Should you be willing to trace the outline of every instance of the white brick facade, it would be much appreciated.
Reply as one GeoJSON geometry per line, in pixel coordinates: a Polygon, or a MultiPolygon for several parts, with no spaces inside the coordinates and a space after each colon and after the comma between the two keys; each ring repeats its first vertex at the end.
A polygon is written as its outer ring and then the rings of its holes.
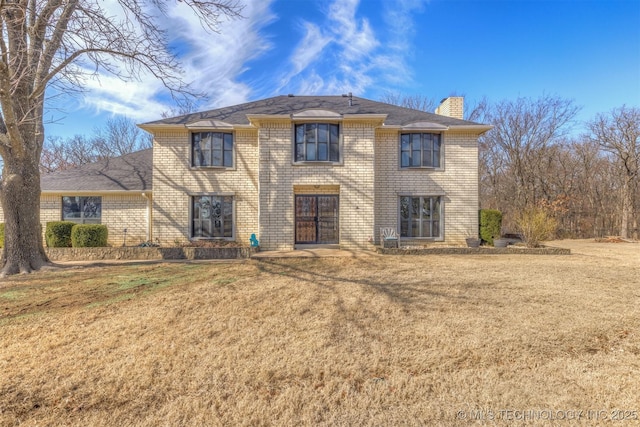
{"type": "MultiPolygon", "coordinates": [[[[234,130],[236,157],[234,169],[190,167],[190,135],[188,131],[156,132],[154,147],[154,176],[153,234],[163,245],[190,240],[190,194],[233,195],[235,203],[235,240],[246,244],[252,232],[256,234],[263,249],[287,250],[295,247],[295,194],[339,194],[339,246],[345,248],[367,248],[371,241],[378,242],[380,227],[398,227],[399,195],[428,196],[442,196],[443,205],[442,238],[434,240],[458,244],[478,229],[478,163],[477,132],[446,131],[442,138],[442,163],[439,169],[401,169],[399,162],[399,129],[384,129],[378,119],[358,119],[353,117],[339,121],[342,138],[342,158],[340,163],[294,163],[294,121],[279,116],[254,121],[255,130],[239,129],[234,130]]],[[[435,239],[414,239],[425,244],[435,239]]]]}
{"type": "MultiPolygon", "coordinates": [[[[205,199],[230,198],[234,203],[220,203],[233,210],[233,231],[228,238],[247,245],[252,234],[257,236],[264,250],[292,250],[297,243],[326,242],[345,248],[369,248],[371,243],[378,243],[381,227],[394,227],[400,231],[400,197],[423,200],[435,197],[440,201],[440,231],[435,238],[402,238],[403,243],[436,243],[459,244],[478,231],[478,136],[491,127],[463,120],[463,99],[459,97],[446,98],[435,114],[403,108],[355,97],[287,97],[271,98],[237,106],[147,123],[140,126],[154,135],[153,152],[147,151],[148,160],[134,154],[135,162],[120,161],[119,165],[141,167],[117,179],[130,184],[138,191],[74,193],[74,195],[102,196],[102,221],[109,229],[109,243],[115,246],[123,245],[126,227],[126,244],[131,245],[150,240],[166,245],[186,243],[196,235],[192,229],[194,196],[205,199]],[[339,126],[340,159],[332,162],[295,161],[295,125],[308,123],[326,123],[339,126]],[[233,165],[229,167],[192,167],[192,132],[224,132],[233,134],[233,165]],[[401,168],[401,133],[439,133],[441,144],[439,163],[421,158],[420,162],[434,167],[401,168]],[[126,181],[126,177],[152,173],[152,193],[135,180],[126,181]],[[314,214],[304,215],[305,203],[316,204],[314,214]],[[329,207],[331,218],[319,214],[322,203],[329,207]],[[316,239],[299,238],[310,229],[316,239]],[[320,238],[322,229],[331,236],[325,240],[320,238]],[[296,218],[296,199],[301,205],[296,218]]],[[[61,199],[65,192],[43,193],[41,200],[41,223],[61,220],[61,199]]],[[[435,153],[436,149],[422,148],[427,155],[435,153]]]]}

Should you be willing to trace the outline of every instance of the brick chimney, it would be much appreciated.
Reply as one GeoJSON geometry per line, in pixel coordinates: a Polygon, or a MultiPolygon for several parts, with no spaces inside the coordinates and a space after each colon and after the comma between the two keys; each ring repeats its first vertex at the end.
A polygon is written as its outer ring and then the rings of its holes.
{"type": "Polygon", "coordinates": [[[442,100],[439,106],[436,108],[435,113],[441,115],[459,119],[463,119],[464,109],[464,98],[455,96],[453,97],[448,97],[442,100]]]}

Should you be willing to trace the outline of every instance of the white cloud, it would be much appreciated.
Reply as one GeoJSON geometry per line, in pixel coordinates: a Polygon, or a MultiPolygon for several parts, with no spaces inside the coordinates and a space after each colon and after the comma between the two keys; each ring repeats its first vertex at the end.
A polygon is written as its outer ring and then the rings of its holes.
{"type": "MultiPolygon", "coordinates": [[[[281,81],[279,89],[285,89],[289,92],[304,94],[338,94],[350,91],[356,94],[362,94],[375,85],[406,83],[412,77],[406,59],[412,52],[411,43],[416,13],[421,11],[427,0],[397,0],[393,2],[384,2],[384,10],[375,12],[385,16],[386,25],[374,30],[369,19],[362,17],[359,11],[359,0],[335,0],[327,7],[324,21],[316,23],[303,22],[304,36],[289,58],[290,67],[281,81]]],[[[370,6],[366,13],[372,12],[370,6]]]]}
{"type": "MultiPolygon", "coordinates": [[[[169,34],[174,37],[173,43],[181,48],[180,61],[184,72],[183,79],[189,83],[194,91],[208,95],[208,99],[200,108],[212,108],[244,102],[251,96],[251,88],[246,84],[238,81],[238,77],[246,70],[246,63],[260,55],[271,47],[267,39],[260,34],[261,29],[276,18],[269,9],[272,0],[261,0],[247,3],[242,12],[243,18],[235,19],[222,19],[218,34],[204,28],[196,15],[182,2],[178,2],[171,8],[167,10],[167,16],[161,19],[161,24],[167,26],[169,34]]],[[[168,101],[168,92],[156,78],[143,73],[138,81],[126,82],[109,75],[102,74],[96,79],[89,79],[86,86],[87,92],[83,97],[84,108],[96,109],[100,113],[123,114],[140,121],[159,119],[162,113],[170,109],[172,105],[168,101]]],[[[105,6],[109,14],[117,17],[120,11],[110,1],[106,1],[105,6]]]]}

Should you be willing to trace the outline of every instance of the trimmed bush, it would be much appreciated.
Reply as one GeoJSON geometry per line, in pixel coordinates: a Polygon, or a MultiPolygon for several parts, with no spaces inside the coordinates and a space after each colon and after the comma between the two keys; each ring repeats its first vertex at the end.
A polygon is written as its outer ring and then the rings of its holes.
{"type": "Polygon", "coordinates": [[[105,225],[97,224],[77,224],[72,228],[71,235],[72,247],[107,247],[108,230],[105,225]]]}
{"type": "Polygon", "coordinates": [[[501,234],[502,214],[499,210],[483,209],[480,212],[480,236],[482,240],[490,245],[493,245],[493,238],[499,238],[501,234]]]}
{"type": "Polygon", "coordinates": [[[46,222],[45,239],[47,247],[72,247],[71,235],[72,229],[76,224],[75,222],[67,221],[55,221],[51,222],[46,222]]]}
{"type": "Polygon", "coordinates": [[[0,248],[3,248],[4,246],[5,235],[4,230],[4,223],[0,223],[0,248]]]}

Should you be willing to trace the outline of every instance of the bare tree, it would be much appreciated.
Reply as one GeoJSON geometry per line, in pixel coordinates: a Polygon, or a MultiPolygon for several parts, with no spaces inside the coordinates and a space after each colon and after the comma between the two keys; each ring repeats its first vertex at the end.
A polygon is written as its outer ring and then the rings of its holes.
{"type": "MultiPolygon", "coordinates": [[[[83,76],[105,71],[124,79],[137,78],[143,70],[160,79],[173,95],[194,94],[180,77],[180,66],[168,47],[168,39],[159,24],[158,16],[165,13],[171,2],[167,0],[118,0],[108,4],[119,8],[120,19],[107,10],[104,2],[97,0],[0,0],[0,28],[2,35],[0,42],[0,154],[4,161],[0,198],[5,216],[5,245],[3,251],[2,274],[26,273],[39,268],[48,261],[43,247],[39,223],[40,199],[40,181],[39,164],[44,141],[43,115],[46,89],[52,85],[65,88],[82,88],[83,76]]],[[[179,0],[194,12],[206,28],[215,31],[222,16],[239,16],[241,8],[235,0],[179,0]]]]}
{"type": "Polygon", "coordinates": [[[96,129],[93,141],[95,148],[99,154],[97,159],[121,156],[133,152],[152,147],[152,135],[139,129],[131,119],[125,117],[109,118],[104,128],[96,129]]]}
{"type": "Polygon", "coordinates": [[[637,238],[637,220],[634,214],[639,183],[640,165],[640,109],[623,107],[612,110],[609,114],[600,114],[588,124],[591,140],[599,144],[602,150],[614,156],[622,178],[620,216],[620,235],[624,238],[630,237],[629,229],[631,220],[633,220],[632,226],[637,238]]]}
{"type": "Polygon", "coordinates": [[[553,159],[555,145],[561,142],[578,110],[571,101],[556,97],[544,96],[537,99],[521,98],[501,101],[494,105],[487,106],[479,116],[482,121],[491,124],[495,127],[481,138],[481,171],[489,175],[481,178],[481,182],[489,180],[492,184],[491,207],[503,210],[520,210],[536,204],[541,199],[549,199],[552,193],[547,180],[550,163],[553,159]]]}
{"type": "Polygon", "coordinates": [[[152,147],[152,136],[138,128],[132,120],[126,117],[110,118],[103,127],[95,128],[92,136],[76,135],[66,139],[56,136],[50,136],[45,140],[41,154],[40,169],[41,173],[46,173],[63,170],[108,158],[116,157],[144,149],[152,147]]]}
{"type": "Polygon", "coordinates": [[[387,91],[381,96],[380,101],[386,103],[412,109],[429,112],[434,112],[439,104],[436,100],[422,95],[407,95],[396,92],[387,91]]]}

